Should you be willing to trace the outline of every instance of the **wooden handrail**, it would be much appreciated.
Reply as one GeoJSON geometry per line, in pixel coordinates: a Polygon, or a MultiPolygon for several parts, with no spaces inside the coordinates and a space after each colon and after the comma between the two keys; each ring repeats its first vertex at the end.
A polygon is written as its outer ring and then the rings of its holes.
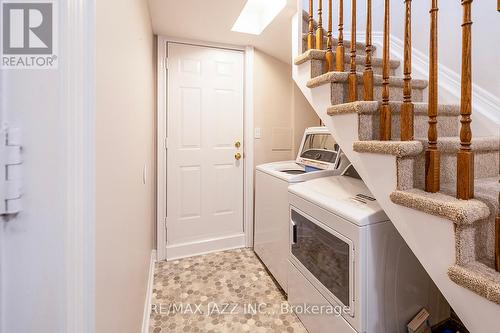
{"type": "Polygon", "coordinates": [[[389,94],[389,86],[390,64],[390,42],[389,38],[390,32],[390,0],[384,0],[384,14],[383,59],[383,70],[382,93],[382,103],[380,115],[380,140],[385,140],[383,141],[391,140],[391,127],[392,117],[389,102],[390,95],[389,94]]]}
{"type": "Polygon", "coordinates": [[[322,50],[323,48],[323,40],[324,38],[322,20],[322,0],[321,0],[319,1],[318,2],[318,24],[316,32],[316,49],[322,50]]]}
{"type": "Polygon", "coordinates": [[[411,0],[405,0],[405,21],[404,54],[404,75],[403,98],[403,104],[401,110],[401,117],[400,121],[401,125],[400,131],[401,141],[409,141],[414,139],[414,106],[412,102],[412,79],[411,75],[412,57],[411,13],[411,0]]]}
{"type": "Polygon", "coordinates": [[[332,27],[332,19],[333,15],[332,8],[332,0],[328,0],[328,21],[327,42],[327,51],[325,56],[327,73],[328,72],[333,71],[335,68],[334,63],[333,48],[332,27]]]}
{"type": "Polygon", "coordinates": [[[425,190],[432,193],[440,191],[440,153],[437,146],[438,135],[437,130],[438,102],[438,0],[432,0],[432,5],[430,11],[430,18],[431,22],[430,31],[430,44],[429,67],[428,110],[429,125],[428,134],[428,147],[425,154],[426,159],[425,190]]]}
{"type": "Polygon", "coordinates": [[[460,142],[461,140],[460,149],[457,155],[457,198],[466,200],[474,198],[474,155],[471,149],[471,145],[472,133],[471,129],[472,99],[472,83],[471,60],[471,28],[472,24],[471,15],[471,10],[472,0],[462,0],[463,10],[462,39],[462,61],[461,84],[461,103],[460,107],[461,119],[460,142]]]}
{"type": "Polygon", "coordinates": [[[344,65],[344,55],[345,49],[344,51],[343,34],[343,0],[339,0],[339,13],[338,34],[338,40],[336,50],[336,71],[343,72],[345,68],[344,65]]]}
{"type": "Polygon", "coordinates": [[[313,9],[313,0],[309,0],[309,10],[308,27],[307,46],[308,50],[314,49],[315,45],[314,36],[314,28],[313,9]]]}
{"type": "Polygon", "coordinates": [[[364,97],[364,101],[372,101],[374,98],[373,70],[372,65],[372,0],[367,0],[367,6],[366,29],[366,44],[365,51],[366,55],[365,60],[365,67],[363,75],[364,97]]]}
{"type": "Polygon", "coordinates": [[[352,8],[351,15],[351,36],[350,59],[350,72],[348,78],[348,101],[353,102],[357,101],[357,83],[356,52],[356,0],[351,0],[351,7],[352,8]]]}

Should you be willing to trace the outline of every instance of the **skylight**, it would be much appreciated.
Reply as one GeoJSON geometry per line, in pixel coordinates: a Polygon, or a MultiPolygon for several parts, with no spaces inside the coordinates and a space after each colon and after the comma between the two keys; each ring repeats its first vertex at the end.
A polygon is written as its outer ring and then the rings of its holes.
{"type": "Polygon", "coordinates": [[[260,35],[263,31],[276,17],[283,9],[286,6],[287,0],[248,0],[231,30],[236,32],[240,32],[249,34],[260,35]]]}

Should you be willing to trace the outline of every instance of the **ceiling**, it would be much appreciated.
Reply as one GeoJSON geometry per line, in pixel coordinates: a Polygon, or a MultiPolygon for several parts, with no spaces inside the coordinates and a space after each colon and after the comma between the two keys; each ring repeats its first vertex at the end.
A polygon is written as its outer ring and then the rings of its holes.
{"type": "Polygon", "coordinates": [[[149,0],[153,28],[154,34],[170,37],[180,38],[198,41],[204,41],[244,46],[248,45],[253,46],[286,63],[291,63],[291,18],[296,11],[296,0],[288,0],[287,5],[271,24],[259,36],[230,31],[232,27],[238,17],[247,0],[183,0],[179,1],[169,0],[149,0]]]}

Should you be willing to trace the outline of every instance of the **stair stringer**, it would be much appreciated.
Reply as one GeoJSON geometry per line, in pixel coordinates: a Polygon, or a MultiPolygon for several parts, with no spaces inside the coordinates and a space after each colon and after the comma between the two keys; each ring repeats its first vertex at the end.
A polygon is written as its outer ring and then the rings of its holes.
{"type": "MultiPolygon", "coordinates": [[[[390,195],[397,187],[397,179],[396,156],[389,155],[358,153],[353,151],[353,143],[359,140],[358,135],[359,118],[357,114],[343,114],[332,117],[327,114],[327,110],[331,105],[331,90],[330,85],[325,85],[311,89],[307,87],[307,83],[310,79],[310,69],[306,63],[298,66],[293,66],[292,73],[295,82],[317,114],[332,134],[348,158],[353,164],[396,228],[432,279],[469,330],[473,333],[480,332],[492,332],[498,329],[500,322],[500,306],[452,282],[447,274],[448,268],[454,265],[456,261],[455,242],[455,225],[449,220],[394,204],[390,199],[390,195]]],[[[296,56],[302,48],[299,32],[300,28],[297,14],[292,21],[292,55],[296,56]]]]}

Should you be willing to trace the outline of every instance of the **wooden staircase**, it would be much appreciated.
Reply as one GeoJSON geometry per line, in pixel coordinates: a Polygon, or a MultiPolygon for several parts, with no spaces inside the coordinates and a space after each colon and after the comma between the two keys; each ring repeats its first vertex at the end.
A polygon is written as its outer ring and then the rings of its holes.
{"type": "Polygon", "coordinates": [[[437,42],[438,0],[432,0],[430,6],[429,80],[416,80],[411,78],[411,0],[404,0],[405,22],[405,49],[402,55],[404,77],[394,76],[401,62],[389,59],[390,51],[389,37],[390,31],[389,0],[384,3],[384,39],[381,58],[373,58],[375,50],[371,40],[371,0],[367,0],[367,13],[356,13],[356,0],[352,0],[352,31],[356,31],[356,17],[363,15],[367,20],[366,42],[352,42],[343,40],[343,0],[338,0],[340,17],[337,38],[333,38],[331,0],[326,11],[328,25],[325,31],[322,25],[323,9],[318,5],[318,22],[313,20],[315,6],[322,2],[310,0],[308,11],[303,11],[299,0],[299,14],[293,20],[294,80],[347,155],[408,244],[471,332],[497,331],[500,324],[500,231],[499,138],[495,136],[472,137],[470,125],[472,120],[471,29],[472,0],[462,0],[463,12],[462,97],[460,105],[439,105],[437,42]]]}

